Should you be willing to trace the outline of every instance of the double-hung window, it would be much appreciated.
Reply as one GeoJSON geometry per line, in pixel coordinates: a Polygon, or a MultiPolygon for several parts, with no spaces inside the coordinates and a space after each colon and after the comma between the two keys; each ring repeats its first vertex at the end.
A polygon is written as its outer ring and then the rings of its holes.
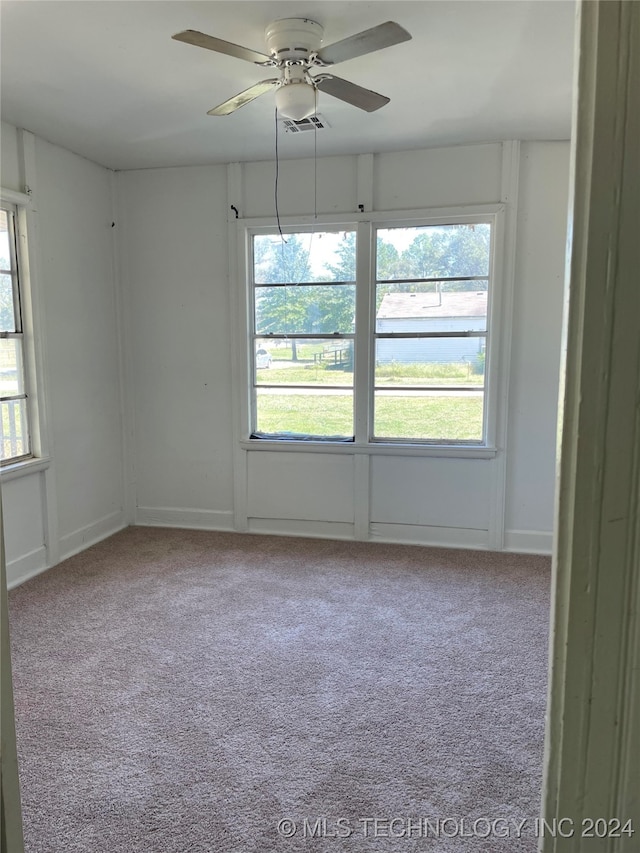
{"type": "Polygon", "coordinates": [[[355,230],[324,232],[293,232],[282,238],[276,233],[254,235],[252,244],[253,316],[253,433],[255,437],[288,439],[353,440],[354,425],[355,250],[355,230]]]}
{"type": "Polygon", "coordinates": [[[498,210],[409,220],[379,217],[360,223],[287,228],[282,236],[277,230],[261,227],[249,232],[251,425],[248,433],[253,440],[352,441],[366,445],[385,444],[488,447],[490,433],[489,368],[496,277],[495,248],[498,210]]]}
{"type": "Polygon", "coordinates": [[[481,443],[484,435],[485,373],[491,244],[491,227],[490,223],[470,223],[378,228],[376,246],[376,299],[374,369],[374,418],[373,437],[380,440],[481,443]]]}
{"type": "Polygon", "coordinates": [[[5,465],[31,456],[25,351],[22,318],[22,299],[17,239],[17,212],[15,207],[4,202],[0,208],[0,391],[1,429],[0,462],[5,465]]]}

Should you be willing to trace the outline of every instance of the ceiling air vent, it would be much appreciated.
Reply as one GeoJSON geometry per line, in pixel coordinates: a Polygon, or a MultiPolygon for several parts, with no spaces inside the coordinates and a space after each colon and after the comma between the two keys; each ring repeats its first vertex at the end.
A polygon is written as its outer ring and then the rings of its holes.
{"type": "Polygon", "coordinates": [[[315,115],[301,120],[283,119],[282,123],[287,133],[296,133],[313,130],[321,130],[329,127],[327,120],[320,115],[315,115]]]}

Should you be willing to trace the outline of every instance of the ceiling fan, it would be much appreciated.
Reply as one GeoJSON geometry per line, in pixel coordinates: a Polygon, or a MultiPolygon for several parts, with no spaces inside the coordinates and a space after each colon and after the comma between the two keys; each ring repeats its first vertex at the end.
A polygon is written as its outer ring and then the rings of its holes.
{"type": "Polygon", "coordinates": [[[391,99],[338,77],[325,70],[340,62],[373,52],[411,39],[411,35],[395,22],[389,21],[344,39],[321,49],[324,30],[317,22],[304,18],[288,18],[275,21],[266,28],[265,37],[268,53],[261,53],[194,30],[188,30],[172,35],[173,39],[245,60],[266,68],[277,70],[278,76],[261,81],[208,111],[208,115],[217,116],[227,115],[269,91],[275,90],[276,107],[282,116],[298,121],[313,115],[316,111],[317,89],[370,113],[384,106],[391,99]],[[320,73],[312,75],[310,69],[320,69],[320,73]]]}

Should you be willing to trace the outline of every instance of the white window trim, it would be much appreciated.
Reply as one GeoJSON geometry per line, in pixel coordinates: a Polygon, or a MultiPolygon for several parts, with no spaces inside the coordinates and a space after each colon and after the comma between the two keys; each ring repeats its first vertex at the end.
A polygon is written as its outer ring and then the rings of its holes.
{"type": "Polygon", "coordinates": [[[8,330],[2,333],[3,339],[15,341],[18,365],[18,383],[17,392],[9,396],[6,402],[21,400],[22,404],[21,423],[21,441],[24,452],[0,460],[0,470],[12,465],[19,465],[33,459],[33,443],[31,391],[28,344],[28,336],[24,323],[26,311],[25,307],[27,283],[23,276],[23,259],[21,255],[21,225],[20,208],[13,202],[8,200],[5,195],[0,203],[2,211],[6,213],[10,223],[9,235],[11,235],[8,261],[12,283],[14,327],[13,331],[8,330]]]}
{"type": "Polygon", "coordinates": [[[29,474],[33,474],[47,470],[51,466],[51,461],[49,457],[37,457],[31,456],[31,457],[13,462],[9,462],[3,466],[0,472],[0,478],[3,483],[18,479],[29,474]]]}
{"type": "Polygon", "coordinates": [[[39,396],[40,383],[39,378],[40,370],[39,355],[36,348],[36,335],[34,310],[33,247],[35,229],[31,220],[33,214],[31,194],[0,187],[0,202],[15,209],[16,249],[20,280],[23,341],[23,351],[25,367],[25,387],[28,397],[28,414],[30,441],[30,455],[23,458],[8,460],[0,467],[0,481],[7,482],[46,470],[52,465],[47,448],[43,409],[39,396]]]}
{"type": "Polygon", "coordinates": [[[27,207],[31,202],[31,197],[29,194],[5,188],[0,188],[0,202],[21,207],[27,207]]]}
{"type": "Polygon", "coordinates": [[[264,452],[323,452],[354,455],[408,456],[489,459],[497,456],[498,415],[500,408],[501,375],[509,366],[499,363],[504,341],[510,336],[510,329],[506,329],[503,307],[506,303],[505,258],[505,229],[506,203],[492,203],[451,207],[310,216],[280,216],[281,228],[299,233],[317,231],[327,226],[357,229],[358,237],[365,236],[371,249],[371,258],[362,249],[358,252],[356,280],[372,281],[371,272],[375,267],[375,243],[368,236],[372,228],[445,224],[460,224],[486,221],[491,223],[493,243],[489,275],[491,284],[488,316],[487,355],[485,381],[484,431],[485,441],[479,444],[369,440],[369,425],[373,423],[373,395],[370,391],[373,338],[373,309],[372,288],[356,287],[356,315],[367,327],[357,332],[355,342],[356,371],[354,375],[354,399],[368,398],[370,410],[364,414],[362,406],[355,405],[355,441],[342,443],[329,441],[250,439],[253,394],[251,365],[253,293],[249,285],[251,265],[251,238],[256,234],[272,233],[277,224],[275,217],[236,219],[238,243],[238,286],[240,325],[236,354],[241,390],[239,402],[240,447],[245,450],[264,452]]]}

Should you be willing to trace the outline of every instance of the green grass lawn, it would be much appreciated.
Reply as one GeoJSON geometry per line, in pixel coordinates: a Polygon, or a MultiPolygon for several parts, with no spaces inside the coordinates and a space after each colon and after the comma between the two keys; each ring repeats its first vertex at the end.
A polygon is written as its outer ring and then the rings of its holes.
{"type": "MultiPolygon", "coordinates": [[[[325,343],[323,341],[309,344],[302,344],[298,343],[296,349],[298,359],[302,362],[314,361],[314,355],[321,353],[325,347],[325,343]]],[[[292,346],[276,346],[271,348],[268,342],[263,342],[269,351],[273,361],[284,360],[290,361],[292,358],[292,346]]]]}
{"type": "Polygon", "coordinates": [[[257,384],[292,385],[338,385],[351,387],[353,383],[353,372],[348,371],[327,369],[322,366],[309,363],[294,367],[278,368],[277,362],[273,362],[271,368],[256,370],[257,384]]]}
{"type": "MultiPolygon", "coordinates": [[[[407,364],[393,363],[376,367],[376,384],[394,387],[398,385],[471,385],[481,387],[484,381],[483,374],[474,374],[467,363],[440,364],[436,363],[422,364],[407,364]]],[[[315,363],[311,360],[289,367],[278,367],[277,361],[273,361],[271,368],[256,370],[257,384],[292,385],[328,385],[353,386],[353,371],[332,368],[329,364],[315,363]]]]}
{"type": "MultiPolygon", "coordinates": [[[[375,433],[377,438],[398,438],[431,440],[479,441],[482,437],[483,398],[479,396],[470,397],[464,396],[422,397],[413,395],[404,397],[394,395],[377,397],[375,413],[375,433]]],[[[351,395],[312,394],[286,394],[264,393],[258,395],[257,428],[260,433],[295,433],[311,435],[336,435],[348,437],[353,435],[353,405],[351,395]]]]}

